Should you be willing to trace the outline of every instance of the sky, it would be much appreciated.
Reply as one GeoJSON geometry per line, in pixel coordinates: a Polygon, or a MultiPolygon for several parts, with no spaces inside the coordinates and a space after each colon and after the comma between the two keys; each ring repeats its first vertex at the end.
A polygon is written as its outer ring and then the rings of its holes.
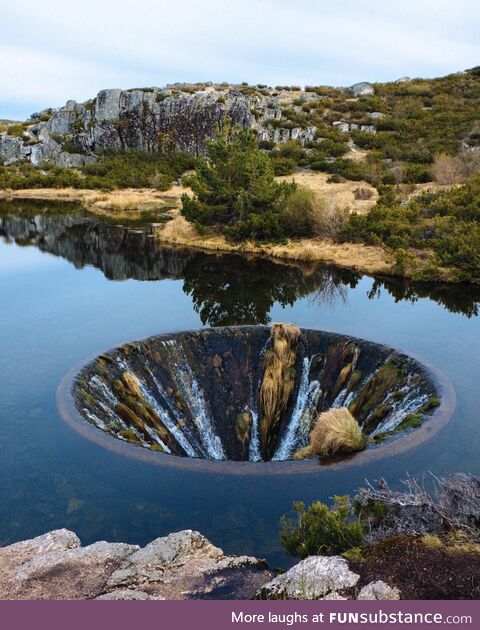
{"type": "Polygon", "coordinates": [[[475,0],[283,0],[65,0],[0,0],[0,118],[23,120],[33,112],[50,106],[59,107],[72,98],[80,102],[93,97],[100,89],[160,86],[168,83],[205,81],[278,85],[326,85],[347,86],[360,81],[388,81],[403,77],[434,77],[480,65],[480,3],[475,0]]]}

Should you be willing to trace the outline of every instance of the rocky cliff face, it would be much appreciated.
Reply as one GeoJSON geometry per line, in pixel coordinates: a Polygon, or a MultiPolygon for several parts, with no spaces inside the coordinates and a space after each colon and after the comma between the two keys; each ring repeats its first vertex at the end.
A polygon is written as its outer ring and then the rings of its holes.
{"type": "Polygon", "coordinates": [[[280,95],[265,90],[259,91],[248,86],[205,85],[179,85],[163,88],[148,88],[128,90],[112,89],[100,91],[94,99],[83,103],[70,100],[62,107],[33,114],[21,138],[7,135],[0,136],[0,162],[6,165],[29,159],[33,164],[52,163],[61,166],[79,167],[94,160],[100,153],[134,150],[150,152],[172,147],[195,154],[203,154],[207,138],[214,137],[216,127],[228,118],[235,125],[256,130],[260,140],[271,140],[277,143],[293,139],[301,142],[314,140],[316,127],[296,128],[281,127],[282,111],[279,105],[280,95]]]}

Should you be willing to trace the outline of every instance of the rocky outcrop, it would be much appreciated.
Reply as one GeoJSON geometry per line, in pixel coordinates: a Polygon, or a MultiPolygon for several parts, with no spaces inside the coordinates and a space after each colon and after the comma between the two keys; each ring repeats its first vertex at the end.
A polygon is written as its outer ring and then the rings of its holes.
{"type": "Polygon", "coordinates": [[[255,599],[334,600],[400,600],[400,592],[396,587],[392,587],[380,580],[368,583],[359,590],[358,586],[360,575],[350,570],[347,560],[339,556],[311,556],[297,564],[285,573],[277,576],[258,591],[255,599]]]}
{"type": "Polygon", "coordinates": [[[33,164],[52,163],[61,166],[79,167],[95,160],[100,153],[132,150],[150,152],[172,147],[194,154],[204,153],[207,139],[214,137],[217,127],[228,119],[235,125],[256,130],[260,140],[278,143],[294,139],[302,143],[315,139],[315,126],[293,127],[282,114],[279,97],[272,92],[242,86],[206,85],[176,85],[163,88],[148,88],[127,90],[111,89],[100,91],[94,99],[83,103],[70,100],[62,107],[33,114],[22,138],[0,135],[0,163],[10,163],[28,158],[33,164]]]}
{"type": "Polygon", "coordinates": [[[371,83],[367,82],[360,82],[348,87],[348,91],[355,97],[374,95],[375,91],[374,87],[371,83]]]}
{"type": "Polygon", "coordinates": [[[265,561],[250,556],[228,556],[197,532],[186,530],[156,539],[145,547],[120,543],[97,542],[82,548],[77,536],[72,532],[62,529],[0,549],[0,599],[230,599],[251,598],[262,585],[272,577],[265,561]]]}
{"type": "Polygon", "coordinates": [[[185,530],[156,539],[144,547],[120,543],[97,542],[82,548],[79,538],[71,531],[61,529],[0,549],[0,599],[63,599],[133,600],[216,599],[376,599],[400,599],[400,593],[397,589],[377,580],[358,589],[360,575],[351,571],[346,560],[340,557],[312,556],[302,561],[283,574],[274,577],[264,560],[248,556],[229,556],[198,532],[185,530]]]}

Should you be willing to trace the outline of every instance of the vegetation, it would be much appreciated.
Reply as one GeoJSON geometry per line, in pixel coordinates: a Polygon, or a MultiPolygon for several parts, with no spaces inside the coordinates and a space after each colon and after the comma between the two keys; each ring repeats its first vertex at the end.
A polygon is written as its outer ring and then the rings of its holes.
{"type": "Polygon", "coordinates": [[[367,444],[367,438],[363,433],[358,423],[347,408],[332,408],[320,414],[319,415],[310,434],[310,440],[309,447],[313,455],[332,455],[342,453],[348,453],[363,450],[367,444]]]}
{"type": "Polygon", "coordinates": [[[271,329],[271,348],[266,352],[264,362],[264,371],[260,391],[260,404],[262,412],[262,416],[260,428],[263,452],[270,459],[274,448],[279,424],[285,411],[295,384],[295,373],[296,347],[300,332],[297,326],[290,324],[274,324],[271,329]]]}
{"type": "Polygon", "coordinates": [[[353,214],[342,234],[342,239],[371,244],[383,244],[393,249],[397,257],[397,272],[402,273],[413,270],[413,276],[422,279],[434,279],[439,277],[449,280],[471,282],[480,285],[480,176],[475,176],[466,184],[444,191],[424,194],[403,205],[392,188],[384,189],[376,206],[366,215],[353,214]]]}
{"type": "Polygon", "coordinates": [[[93,189],[110,190],[124,188],[155,188],[159,190],[165,190],[187,170],[193,167],[193,157],[183,153],[151,153],[130,152],[111,155],[102,156],[96,163],[86,165],[80,169],[76,169],[46,165],[38,168],[29,163],[23,163],[8,167],[0,166],[0,188],[7,189],[38,188],[58,188],[71,187],[81,189],[93,189]]]}
{"type": "Polygon", "coordinates": [[[282,545],[287,552],[296,557],[303,558],[312,555],[335,555],[346,551],[362,544],[364,540],[363,526],[354,514],[349,498],[345,496],[336,496],[331,509],[324,503],[316,501],[306,509],[303,502],[296,502],[292,505],[296,518],[285,515],[281,517],[280,541],[282,545]]]}
{"type": "Polygon", "coordinates": [[[275,240],[283,236],[284,232],[280,222],[279,206],[288,193],[296,189],[294,184],[279,183],[275,182],[272,164],[266,153],[258,148],[255,135],[250,131],[231,130],[227,128],[222,131],[217,139],[208,143],[206,159],[198,159],[196,165],[196,173],[187,180],[195,196],[182,195],[182,214],[199,228],[216,227],[223,230],[225,234],[237,239],[275,240]]]}

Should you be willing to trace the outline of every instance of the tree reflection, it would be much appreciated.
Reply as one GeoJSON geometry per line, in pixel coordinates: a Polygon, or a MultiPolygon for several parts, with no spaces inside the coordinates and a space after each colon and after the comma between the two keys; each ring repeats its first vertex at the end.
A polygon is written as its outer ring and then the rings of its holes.
{"type": "Polygon", "coordinates": [[[354,287],[360,278],[356,274],[319,267],[307,269],[289,265],[278,264],[268,260],[256,258],[248,258],[238,255],[230,255],[216,256],[204,254],[193,257],[184,269],[184,291],[192,297],[195,309],[199,313],[202,323],[215,326],[260,323],[264,324],[270,321],[269,313],[275,302],[283,306],[293,305],[295,301],[303,297],[310,296],[319,304],[330,305],[338,300],[345,301],[347,296],[347,286],[354,287]]]}
{"type": "MultiPolygon", "coordinates": [[[[21,245],[33,245],[42,250],[69,260],[78,268],[91,265],[101,269],[107,278],[114,280],[134,279],[155,281],[167,278],[183,280],[183,291],[192,298],[194,307],[204,324],[215,326],[270,322],[269,314],[274,304],[285,306],[292,305],[299,299],[307,297],[311,303],[321,308],[329,308],[336,304],[345,304],[350,290],[356,287],[361,276],[351,271],[316,265],[303,266],[236,254],[226,255],[208,254],[193,250],[165,247],[154,238],[150,225],[125,226],[87,214],[71,204],[53,205],[49,202],[4,202],[0,203],[0,236],[21,245]]],[[[419,283],[392,277],[375,278],[367,298],[374,299],[386,291],[397,302],[406,300],[412,302],[425,298],[432,300],[451,312],[461,314],[469,318],[479,316],[480,288],[470,285],[431,283],[419,283]]]]}

